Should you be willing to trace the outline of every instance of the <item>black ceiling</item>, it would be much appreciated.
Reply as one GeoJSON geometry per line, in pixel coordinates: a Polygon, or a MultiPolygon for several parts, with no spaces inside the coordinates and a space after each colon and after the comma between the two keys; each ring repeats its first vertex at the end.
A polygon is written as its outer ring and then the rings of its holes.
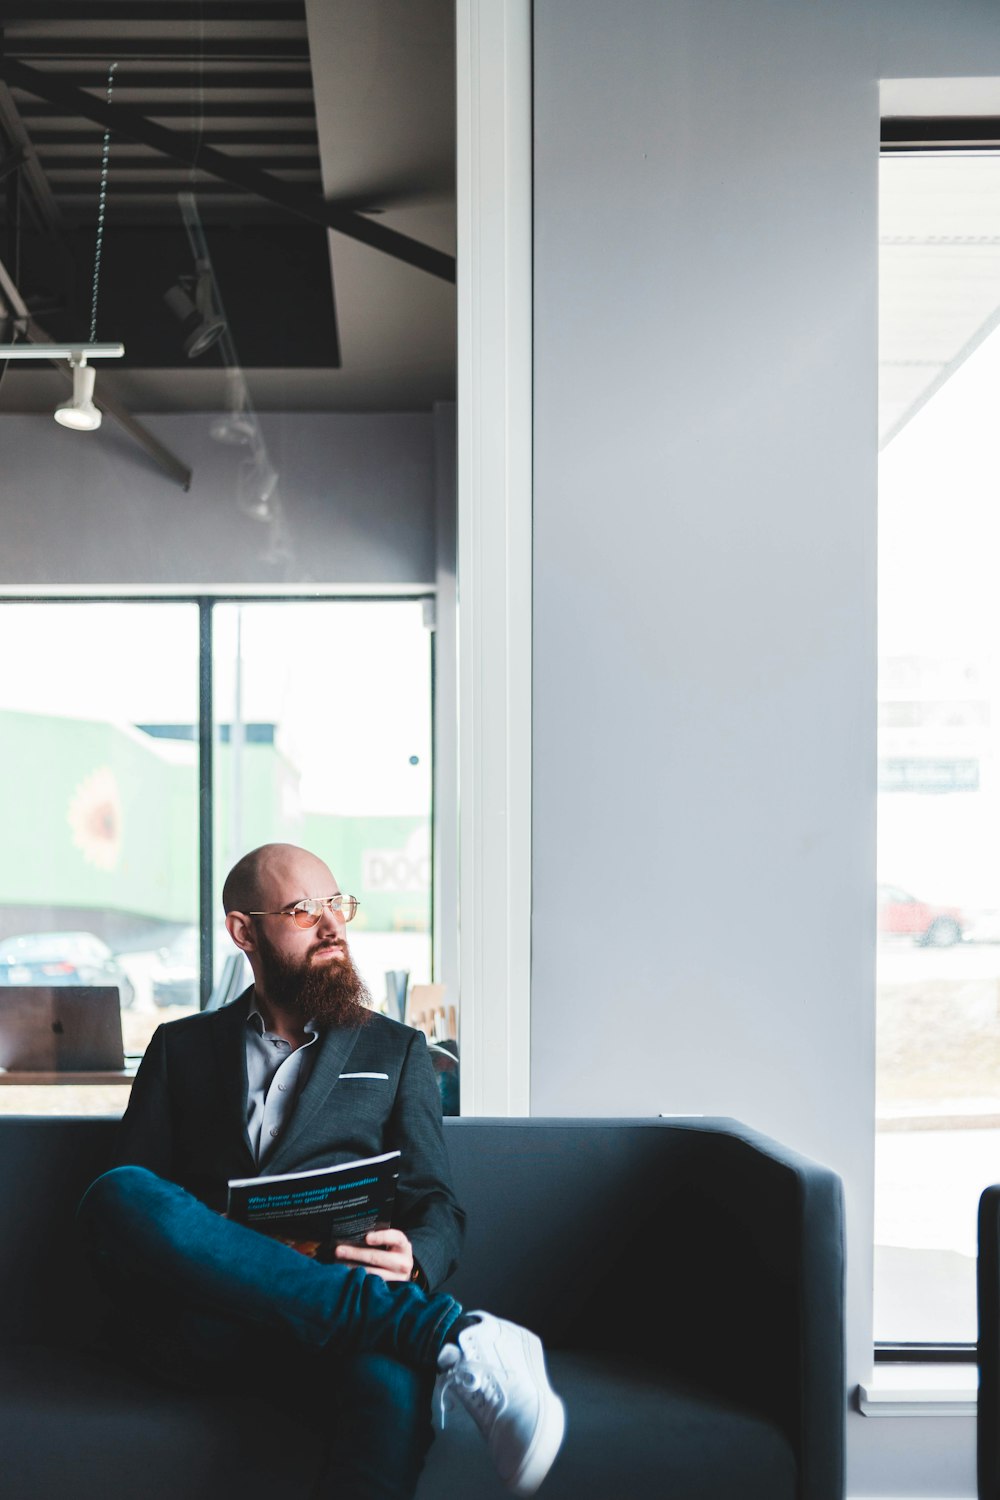
{"type": "MultiPolygon", "coordinates": [[[[219,401],[219,349],[187,362],[162,295],[192,265],[178,195],[194,194],[234,342],[259,402],[310,409],[404,409],[451,397],[454,389],[453,104],[449,104],[454,41],[452,0],[373,0],[361,7],[334,0],[0,0],[0,255],[40,328],[57,340],[83,338],[89,325],[106,127],[110,127],[98,324],[99,338],[125,340],[126,357],[114,375],[130,403],[150,411],[210,407],[219,401]],[[281,369],[316,372],[312,385],[276,380],[281,369]],[[342,354],[337,331],[340,311],[346,309],[349,345],[342,354]],[[324,87],[324,112],[317,121],[316,69],[324,87]],[[108,103],[109,66],[114,63],[113,92],[108,103]]],[[[5,377],[0,409],[45,409],[50,389],[28,365],[5,377]]]]}
{"type": "MultiPolygon", "coordinates": [[[[81,89],[100,105],[106,101],[109,65],[114,61],[113,103],[180,137],[196,161],[200,150],[221,151],[234,162],[269,174],[306,195],[320,196],[322,187],[304,0],[166,0],[145,4],[138,0],[3,0],[3,58],[23,65],[49,87],[81,89]]],[[[40,97],[19,79],[0,86],[0,130],[8,153],[26,145],[35,169],[24,172],[24,211],[45,228],[96,223],[102,150],[103,126],[81,117],[73,105],[40,97]]],[[[117,131],[112,140],[107,196],[109,217],[119,224],[177,223],[177,193],[196,186],[203,216],[253,224],[287,218],[287,213],[239,184],[193,168],[117,131]]]]}

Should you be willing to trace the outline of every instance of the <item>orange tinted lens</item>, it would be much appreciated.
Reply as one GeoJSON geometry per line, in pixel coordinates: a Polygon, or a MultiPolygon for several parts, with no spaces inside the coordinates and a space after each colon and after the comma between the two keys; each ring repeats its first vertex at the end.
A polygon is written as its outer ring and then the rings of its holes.
{"type": "Polygon", "coordinates": [[[321,904],[311,902],[293,908],[292,914],[296,925],[302,929],[308,929],[316,925],[319,919],[322,908],[321,904]]]}
{"type": "Polygon", "coordinates": [[[358,903],[355,897],[351,896],[343,898],[343,914],[345,921],[350,922],[356,914],[358,903]]]}

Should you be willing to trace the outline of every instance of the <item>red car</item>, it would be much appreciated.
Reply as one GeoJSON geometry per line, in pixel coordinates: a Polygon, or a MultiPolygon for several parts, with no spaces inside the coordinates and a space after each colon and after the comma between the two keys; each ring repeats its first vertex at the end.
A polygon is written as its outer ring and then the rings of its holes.
{"type": "Polygon", "coordinates": [[[900,888],[880,885],[877,892],[878,912],[878,931],[880,936],[911,936],[920,946],[951,946],[961,941],[966,923],[963,914],[958,908],[935,905],[922,901],[900,888]]]}

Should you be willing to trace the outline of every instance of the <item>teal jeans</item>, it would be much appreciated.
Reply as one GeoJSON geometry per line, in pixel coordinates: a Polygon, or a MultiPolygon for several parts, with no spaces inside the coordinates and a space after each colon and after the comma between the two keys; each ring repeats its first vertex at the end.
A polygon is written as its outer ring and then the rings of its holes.
{"type": "Polygon", "coordinates": [[[438,1352],[462,1307],[447,1294],[429,1295],[410,1283],[389,1283],[356,1267],[318,1263],[279,1242],[220,1216],[180,1187],[140,1167],[125,1166],[103,1175],[87,1191],[78,1210],[78,1223],[98,1278],[116,1305],[116,1348],[161,1376],[197,1388],[246,1390],[329,1431],[326,1494],[339,1500],[411,1500],[432,1435],[430,1405],[438,1352]]]}

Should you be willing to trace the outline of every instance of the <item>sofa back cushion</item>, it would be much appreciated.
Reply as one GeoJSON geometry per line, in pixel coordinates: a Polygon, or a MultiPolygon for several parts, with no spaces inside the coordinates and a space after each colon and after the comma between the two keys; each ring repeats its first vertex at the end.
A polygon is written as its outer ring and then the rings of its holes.
{"type": "MultiPolygon", "coordinates": [[[[623,1122],[448,1119],[445,1128],[458,1197],[469,1217],[463,1263],[447,1289],[469,1306],[483,1306],[539,1329],[552,1342],[567,1345],[589,1342],[585,1314],[643,1237],[656,1235],[666,1183],[683,1158],[677,1140],[657,1122],[623,1122]]],[[[0,1340],[90,1336],[104,1307],[80,1254],[74,1223],[76,1205],[87,1187],[113,1160],[116,1120],[99,1118],[0,1117],[0,1198],[5,1208],[0,1247],[0,1285],[9,1291],[0,1300],[0,1340]]]]}
{"type": "MultiPolygon", "coordinates": [[[[535,1328],[554,1346],[625,1348],[659,1331],[660,1319],[669,1318],[670,1344],[701,1346],[708,1328],[683,1328],[684,1308],[705,1301],[678,1296],[678,1287],[715,1280],[714,1302],[722,1308],[730,1296],[740,1299],[744,1321],[748,1291],[764,1317],[774,1317],[767,1283],[792,1269],[773,1260],[795,1250],[786,1235],[777,1235],[773,1245],[734,1244],[726,1229],[734,1174],[723,1172],[716,1191],[716,1158],[746,1146],[720,1132],[655,1121],[464,1119],[444,1121],[457,1194],[468,1215],[467,1238],[459,1269],[447,1288],[468,1307],[482,1306],[535,1328]],[[621,1317],[622,1301],[644,1289],[642,1326],[621,1317]]],[[[103,1307],[80,1255],[74,1224],[75,1207],[89,1183],[111,1164],[116,1121],[108,1119],[0,1117],[0,1194],[5,1210],[0,1250],[0,1339],[89,1335],[103,1307]]],[[[785,1341],[773,1323],[761,1331],[769,1346],[785,1341]]],[[[780,1203],[762,1219],[773,1224],[787,1217],[780,1203]]]]}

